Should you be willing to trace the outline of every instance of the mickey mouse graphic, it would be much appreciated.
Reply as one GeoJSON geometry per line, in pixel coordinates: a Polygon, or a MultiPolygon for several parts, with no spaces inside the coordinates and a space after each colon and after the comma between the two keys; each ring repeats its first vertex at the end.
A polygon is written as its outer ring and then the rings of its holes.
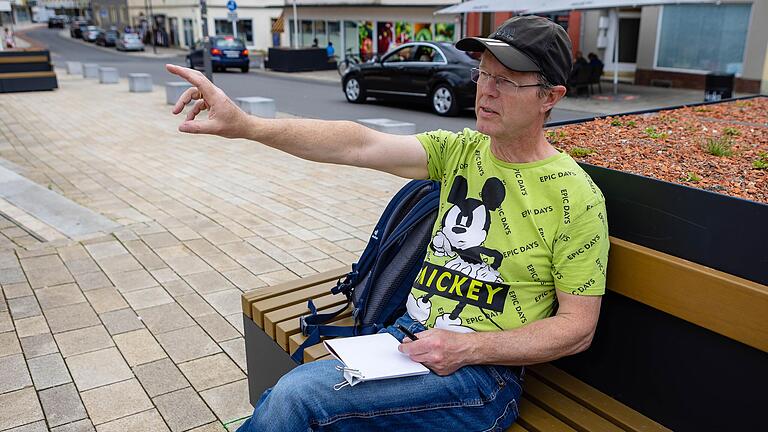
{"type": "MultiPolygon", "coordinates": [[[[488,178],[483,186],[480,200],[467,197],[468,191],[467,180],[462,176],[456,176],[448,197],[448,202],[453,205],[444,214],[441,228],[434,236],[430,246],[435,256],[455,257],[443,266],[478,280],[489,282],[503,282],[498,271],[504,256],[497,251],[483,246],[488,234],[490,223],[490,212],[498,209],[505,198],[506,191],[500,179],[494,177],[488,178]]],[[[473,329],[462,325],[459,315],[466,304],[460,301],[450,314],[443,314],[436,319],[434,327],[465,333],[474,331],[473,329]]],[[[418,299],[411,295],[407,300],[407,309],[410,316],[424,324],[430,316],[432,294],[428,294],[418,299]]]]}

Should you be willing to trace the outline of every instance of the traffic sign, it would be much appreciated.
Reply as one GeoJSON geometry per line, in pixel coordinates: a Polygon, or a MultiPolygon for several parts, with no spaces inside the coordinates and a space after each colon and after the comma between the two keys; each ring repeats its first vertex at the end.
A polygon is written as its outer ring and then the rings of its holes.
{"type": "Polygon", "coordinates": [[[237,12],[229,12],[227,15],[228,20],[232,22],[236,21],[238,20],[238,16],[237,12]]]}
{"type": "Polygon", "coordinates": [[[229,11],[234,12],[237,8],[237,3],[234,1],[236,0],[228,0],[227,3],[227,7],[229,11]]]}

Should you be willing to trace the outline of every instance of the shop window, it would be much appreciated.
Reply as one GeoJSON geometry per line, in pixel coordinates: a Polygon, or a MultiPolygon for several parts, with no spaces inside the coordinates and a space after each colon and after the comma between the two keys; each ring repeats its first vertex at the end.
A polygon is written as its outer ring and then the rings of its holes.
{"type": "Polygon", "coordinates": [[[302,47],[308,47],[312,46],[313,38],[314,38],[313,33],[313,22],[308,20],[301,20],[300,23],[300,35],[299,35],[302,47]]]}
{"type": "Polygon", "coordinates": [[[318,41],[318,47],[327,47],[326,21],[315,21],[314,26],[315,24],[315,37],[318,41]]]}
{"type": "Polygon", "coordinates": [[[431,23],[414,23],[414,40],[419,41],[433,41],[433,36],[431,27],[431,23]]]}
{"type": "MultiPolygon", "coordinates": [[[[360,53],[360,47],[357,23],[350,21],[344,21],[344,49],[351,52],[352,54],[359,55],[360,53]]],[[[339,57],[343,58],[346,53],[338,53],[339,57]]]]}
{"type": "Polygon", "coordinates": [[[657,48],[657,67],[741,74],[751,7],[751,4],[723,4],[719,5],[672,5],[663,7],[661,17],[660,33],[657,48]]]}
{"type": "Polygon", "coordinates": [[[399,45],[413,41],[413,24],[407,22],[401,21],[395,23],[395,39],[394,44],[399,45]]]}
{"type": "Polygon", "coordinates": [[[340,23],[337,21],[330,21],[327,23],[328,41],[332,43],[335,48],[337,56],[345,54],[338,51],[342,48],[341,42],[341,30],[340,23]]]}
{"type": "Polygon", "coordinates": [[[358,30],[360,53],[360,57],[365,61],[371,59],[373,55],[373,23],[370,21],[360,21],[358,24],[358,30]]]}
{"type": "Polygon", "coordinates": [[[377,51],[380,56],[387,53],[394,44],[394,24],[391,22],[383,22],[379,21],[381,22],[377,22],[377,51]]]}
{"type": "MultiPolygon", "coordinates": [[[[248,43],[253,44],[253,29],[252,20],[249,19],[245,20],[237,20],[237,37],[244,40],[248,43]]],[[[215,33],[217,36],[224,35],[233,35],[233,27],[232,22],[226,19],[215,19],[215,33]]]]}
{"type": "Polygon", "coordinates": [[[454,42],[455,34],[455,24],[451,23],[434,23],[434,41],[450,42],[454,42]]]}

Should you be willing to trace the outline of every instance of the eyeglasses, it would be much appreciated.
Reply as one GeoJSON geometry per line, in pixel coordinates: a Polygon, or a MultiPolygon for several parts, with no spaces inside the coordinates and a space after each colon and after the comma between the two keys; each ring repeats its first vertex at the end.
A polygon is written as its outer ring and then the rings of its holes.
{"type": "Polygon", "coordinates": [[[503,77],[491,74],[478,68],[471,68],[471,79],[472,81],[481,85],[488,83],[490,79],[495,84],[495,88],[501,93],[510,94],[516,93],[518,88],[534,87],[538,87],[542,84],[535,84],[521,85],[513,81],[503,77]]]}

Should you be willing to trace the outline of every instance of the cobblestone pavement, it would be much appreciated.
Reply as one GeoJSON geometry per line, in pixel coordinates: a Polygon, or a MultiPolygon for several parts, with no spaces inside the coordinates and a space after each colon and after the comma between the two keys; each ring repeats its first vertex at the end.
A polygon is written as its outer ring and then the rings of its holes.
{"type": "Polygon", "coordinates": [[[249,141],[184,135],[176,131],[179,120],[170,114],[162,86],[147,94],[129,93],[126,80],[116,85],[103,85],[58,71],[60,90],[0,95],[0,165],[121,225],[117,231],[70,238],[8,201],[0,201],[0,430],[107,431],[195,431],[233,430],[252,412],[247,400],[246,366],[240,306],[240,293],[353,263],[363,247],[382,208],[404,180],[374,171],[309,163],[249,141]]]}

